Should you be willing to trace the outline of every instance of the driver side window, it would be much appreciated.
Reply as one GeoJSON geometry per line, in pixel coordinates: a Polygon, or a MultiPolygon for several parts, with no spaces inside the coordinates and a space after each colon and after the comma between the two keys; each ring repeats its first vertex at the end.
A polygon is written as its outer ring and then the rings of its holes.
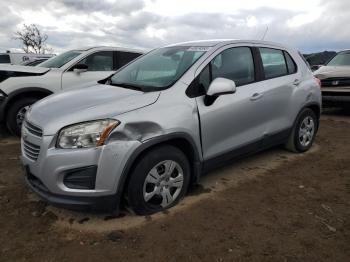
{"type": "Polygon", "coordinates": [[[102,52],[97,52],[90,55],[85,58],[81,61],[80,60],[79,64],[86,64],[88,67],[87,71],[113,71],[113,52],[111,51],[100,51],[102,52]]]}
{"type": "Polygon", "coordinates": [[[211,63],[212,70],[212,80],[220,77],[232,80],[236,83],[236,86],[240,86],[254,82],[255,78],[253,57],[251,51],[249,47],[238,47],[236,48],[231,48],[225,50],[214,58],[211,63]]]}
{"type": "Polygon", "coordinates": [[[236,47],[234,48],[226,49],[215,57],[202,71],[197,78],[197,90],[193,90],[190,92],[198,93],[198,95],[204,95],[208,89],[210,84],[214,79],[219,77],[229,79],[235,82],[236,86],[240,86],[248,84],[254,82],[255,80],[254,62],[252,53],[250,47],[236,47]]]}

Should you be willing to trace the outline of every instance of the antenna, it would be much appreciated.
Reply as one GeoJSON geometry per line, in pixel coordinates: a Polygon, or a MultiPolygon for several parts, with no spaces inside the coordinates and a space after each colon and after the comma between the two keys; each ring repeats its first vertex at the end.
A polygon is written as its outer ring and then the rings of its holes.
{"type": "Polygon", "coordinates": [[[266,28],[262,38],[260,39],[263,40],[264,40],[266,35],[267,35],[267,33],[269,29],[268,25],[266,25],[266,28]]]}

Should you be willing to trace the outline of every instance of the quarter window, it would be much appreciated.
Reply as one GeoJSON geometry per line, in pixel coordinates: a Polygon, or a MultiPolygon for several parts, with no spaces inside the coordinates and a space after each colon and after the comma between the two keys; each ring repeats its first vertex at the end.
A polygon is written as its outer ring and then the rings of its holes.
{"type": "Polygon", "coordinates": [[[285,53],[284,51],[286,60],[288,71],[289,74],[293,74],[297,72],[297,68],[295,63],[291,56],[286,52],[285,53]]]}
{"type": "Polygon", "coordinates": [[[97,52],[88,56],[81,61],[80,63],[82,64],[86,64],[88,67],[88,71],[113,71],[113,52],[111,51],[104,51],[100,52],[97,52]]]}
{"type": "Polygon", "coordinates": [[[208,64],[202,71],[198,77],[198,90],[199,92],[204,94],[205,92],[206,89],[207,91],[211,82],[210,66],[208,64]],[[201,91],[203,92],[200,92],[201,91]]]}
{"type": "Polygon", "coordinates": [[[259,48],[263,65],[266,80],[267,79],[269,79],[286,75],[288,74],[287,67],[283,53],[281,50],[274,49],[268,48],[259,48]]]}

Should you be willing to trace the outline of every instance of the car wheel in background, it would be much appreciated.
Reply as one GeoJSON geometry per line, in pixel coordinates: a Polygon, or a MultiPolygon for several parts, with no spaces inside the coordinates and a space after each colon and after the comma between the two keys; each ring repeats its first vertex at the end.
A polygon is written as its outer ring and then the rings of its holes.
{"type": "Polygon", "coordinates": [[[7,127],[11,133],[15,135],[20,136],[21,132],[21,127],[26,113],[30,106],[35,103],[38,99],[39,98],[31,97],[25,97],[27,98],[22,98],[19,100],[13,103],[9,108],[6,115],[6,121],[7,127]]]}

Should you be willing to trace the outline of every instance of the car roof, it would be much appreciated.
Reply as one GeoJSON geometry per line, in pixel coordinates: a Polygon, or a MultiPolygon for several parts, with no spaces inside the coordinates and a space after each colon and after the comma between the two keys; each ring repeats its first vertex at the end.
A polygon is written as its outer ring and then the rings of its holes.
{"type": "Polygon", "coordinates": [[[89,51],[102,51],[106,50],[119,51],[129,52],[138,53],[145,53],[146,51],[147,50],[137,49],[121,47],[117,47],[103,46],[97,46],[95,47],[84,47],[80,48],[72,49],[72,51],[80,51],[84,52],[89,51]]]}
{"type": "Polygon", "coordinates": [[[345,53],[343,52],[348,53],[350,52],[350,49],[344,49],[346,50],[338,51],[337,54],[341,53],[345,53]]]}
{"type": "Polygon", "coordinates": [[[253,44],[258,44],[271,46],[279,48],[284,48],[286,47],[282,45],[277,43],[267,41],[257,40],[248,40],[228,39],[213,39],[209,40],[205,40],[191,41],[178,43],[166,46],[168,47],[175,46],[201,46],[206,47],[221,46],[229,44],[242,44],[246,43],[253,44]]]}

